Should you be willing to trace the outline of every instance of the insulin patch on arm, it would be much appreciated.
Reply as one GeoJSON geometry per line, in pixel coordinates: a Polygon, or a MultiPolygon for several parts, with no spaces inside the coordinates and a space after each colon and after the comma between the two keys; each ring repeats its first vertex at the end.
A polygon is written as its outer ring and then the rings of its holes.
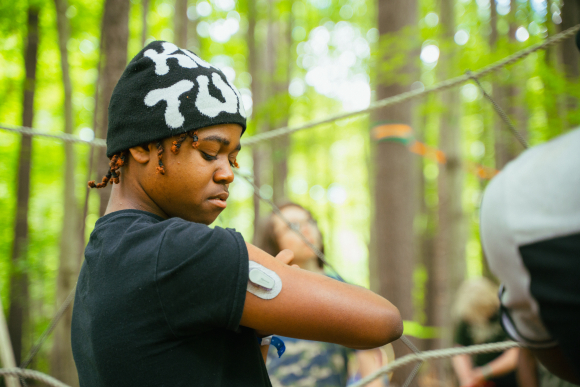
{"type": "Polygon", "coordinates": [[[279,276],[273,271],[251,260],[249,262],[249,278],[247,286],[247,291],[255,295],[260,298],[268,300],[268,299],[272,299],[278,295],[282,288],[282,282],[279,276]]]}

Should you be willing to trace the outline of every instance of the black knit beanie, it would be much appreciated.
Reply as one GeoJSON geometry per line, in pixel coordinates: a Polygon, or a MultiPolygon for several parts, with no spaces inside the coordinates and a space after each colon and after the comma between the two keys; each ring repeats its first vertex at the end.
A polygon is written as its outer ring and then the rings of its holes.
{"type": "Polygon", "coordinates": [[[113,91],[109,106],[109,115],[107,137],[107,157],[111,157],[116,153],[141,144],[149,143],[197,129],[219,124],[239,124],[244,132],[246,128],[246,116],[240,93],[227,79],[221,70],[204,61],[191,52],[168,42],[154,41],[148,45],[131,60],[113,91]]]}

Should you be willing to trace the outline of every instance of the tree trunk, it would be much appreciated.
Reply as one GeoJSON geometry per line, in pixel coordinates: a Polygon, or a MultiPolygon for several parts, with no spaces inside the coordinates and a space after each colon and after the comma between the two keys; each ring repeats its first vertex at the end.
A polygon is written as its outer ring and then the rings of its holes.
{"type": "Polygon", "coordinates": [[[187,39],[188,41],[188,21],[187,12],[188,0],[175,0],[174,23],[174,40],[176,45],[181,48],[188,48],[187,39]]]}
{"type": "MultiPolygon", "coordinates": [[[[288,94],[288,90],[291,74],[292,65],[294,62],[292,59],[292,13],[290,9],[286,22],[278,22],[277,39],[278,43],[275,54],[276,62],[275,68],[282,69],[282,79],[274,79],[274,88],[275,96],[280,103],[276,105],[281,107],[277,112],[278,116],[273,122],[273,128],[288,126],[290,110],[290,99],[288,94]]],[[[287,199],[287,191],[288,159],[290,140],[288,136],[283,136],[273,141],[272,163],[273,165],[273,197],[275,202],[280,203],[287,199]]]]}
{"type": "Polygon", "coordinates": [[[142,3],[142,15],[141,13],[142,19],[141,44],[142,48],[143,46],[144,48],[147,37],[148,29],[148,25],[147,20],[149,9],[149,0],[142,0],[141,5],[142,3]]]}
{"type": "MultiPolygon", "coordinates": [[[[458,89],[450,89],[440,93],[439,97],[444,110],[440,116],[439,137],[439,147],[446,155],[446,163],[440,165],[438,179],[439,218],[436,242],[435,260],[436,292],[434,312],[436,325],[441,328],[442,334],[439,344],[439,348],[445,348],[451,345],[450,318],[451,300],[464,278],[465,268],[465,238],[464,231],[465,227],[462,206],[463,174],[461,152],[461,138],[459,124],[459,109],[460,103],[458,89]]],[[[444,44],[448,49],[443,49],[437,66],[440,79],[444,80],[451,77],[455,61],[455,53],[453,39],[455,30],[454,5],[452,0],[440,0],[440,17],[444,44]]]]}
{"type": "MultiPolygon", "coordinates": [[[[415,212],[414,193],[414,158],[405,145],[398,141],[378,141],[374,150],[375,167],[374,190],[374,203],[375,207],[374,222],[371,232],[371,286],[381,295],[385,297],[398,307],[404,320],[413,320],[413,300],[412,296],[414,263],[413,244],[414,240],[413,225],[415,212]]],[[[415,0],[378,0],[378,26],[381,37],[380,41],[391,39],[405,27],[410,28],[417,25],[417,9],[415,0]]],[[[405,102],[392,107],[388,107],[376,112],[372,117],[375,122],[385,121],[410,125],[413,121],[413,103],[405,102]]],[[[381,99],[407,91],[410,85],[396,84],[378,84],[376,88],[376,98],[381,99]]],[[[395,371],[392,384],[401,385],[412,370],[413,364],[395,371]]],[[[410,351],[400,340],[393,344],[399,358],[410,351]]],[[[389,61],[389,52],[381,52],[381,61],[389,61]]],[[[414,71],[411,61],[406,67],[406,71],[414,71]]]]}
{"type": "MultiPolygon", "coordinates": [[[[65,151],[64,186],[63,220],[60,245],[60,261],[57,282],[57,308],[63,303],[75,285],[78,266],[78,256],[80,249],[79,241],[76,235],[80,225],[75,190],[75,165],[73,144],[64,142],[65,151]]],[[[51,358],[51,375],[69,385],[74,386],[78,385],[78,377],[72,353],[71,339],[72,307],[70,307],[65,314],[55,330],[51,358]]],[[[66,13],[68,6],[67,0],[55,0],[59,47],[61,58],[61,68],[63,80],[64,95],[65,133],[72,134],[74,125],[73,120],[72,93],[72,86],[69,71],[67,44],[70,35],[68,20],[66,13]]]]}
{"type": "MultiPolygon", "coordinates": [[[[464,277],[465,269],[465,226],[462,205],[463,172],[461,154],[461,135],[459,125],[459,113],[460,102],[458,89],[454,88],[441,92],[439,96],[443,110],[440,117],[439,134],[439,147],[446,155],[446,162],[439,165],[438,186],[438,220],[433,268],[434,281],[434,291],[433,300],[435,304],[432,308],[435,325],[440,329],[440,336],[437,344],[437,348],[447,348],[452,346],[452,332],[453,322],[451,318],[451,302],[464,277]]],[[[455,29],[454,5],[452,0],[440,0],[440,19],[443,32],[442,37],[443,47],[437,68],[440,80],[444,80],[452,77],[455,60],[455,45],[453,41],[455,29]]],[[[447,362],[440,362],[438,369],[438,380],[444,385],[448,384],[451,376],[450,370],[447,362]]]]}
{"type": "MultiPolygon", "coordinates": [[[[12,248],[12,270],[10,280],[10,302],[8,326],[16,363],[20,364],[22,356],[23,337],[28,328],[29,318],[29,301],[27,267],[28,231],[28,216],[30,192],[30,183],[32,140],[31,135],[22,135],[19,155],[16,217],[14,231],[14,240],[12,248]]],[[[39,10],[31,5],[28,9],[27,34],[27,41],[24,60],[25,64],[25,72],[22,125],[26,127],[32,127],[33,120],[38,44],[39,37],[38,32],[39,10]]]]}
{"type": "MultiPolygon", "coordinates": [[[[248,1],[248,29],[247,33],[248,47],[248,66],[252,81],[251,86],[252,98],[253,102],[252,117],[256,133],[259,133],[259,126],[256,118],[258,109],[260,104],[261,88],[261,83],[260,70],[258,66],[258,46],[256,41],[255,30],[257,19],[257,11],[255,1],[248,1]]],[[[253,163],[253,169],[254,183],[259,187],[261,184],[261,150],[259,145],[255,145],[252,149],[253,163]]],[[[255,243],[260,227],[260,200],[255,194],[253,197],[254,219],[254,228],[253,237],[255,243]]]]}
{"type": "MultiPolygon", "coordinates": [[[[130,4],[130,0],[106,0],[104,7],[101,37],[103,50],[102,57],[104,65],[102,71],[100,100],[96,102],[99,104],[100,119],[98,120],[97,135],[100,138],[106,138],[108,123],[108,106],[114,88],[119,79],[122,74],[127,63],[127,49],[129,33],[128,26],[130,4]]],[[[99,178],[107,173],[109,167],[105,149],[101,148],[97,153],[97,169],[99,178]]],[[[100,197],[100,215],[103,215],[107,206],[111,190],[110,184],[108,187],[98,190],[100,197]]]]}
{"type": "MultiPolygon", "coordinates": [[[[580,56],[574,39],[567,39],[561,43],[561,53],[563,68],[568,81],[567,84],[576,86],[580,77],[580,56]]],[[[562,19],[561,30],[565,30],[574,26],[580,23],[580,0],[566,0],[563,5],[561,15],[562,19]]],[[[578,106],[578,102],[577,98],[573,97],[570,92],[566,92],[567,96],[566,106],[568,113],[568,118],[567,122],[569,126],[573,127],[580,124],[580,118],[577,112],[578,106]]]]}

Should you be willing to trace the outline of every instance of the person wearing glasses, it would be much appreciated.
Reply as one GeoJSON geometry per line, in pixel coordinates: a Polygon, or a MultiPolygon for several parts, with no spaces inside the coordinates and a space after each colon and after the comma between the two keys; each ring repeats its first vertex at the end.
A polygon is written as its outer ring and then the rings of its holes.
{"type": "MultiPolygon", "coordinates": [[[[362,351],[356,351],[337,344],[289,338],[283,337],[286,349],[284,356],[278,357],[275,350],[269,350],[267,367],[272,386],[307,386],[328,387],[346,386],[349,381],[349,369],[354,370],[355,378],[363,377],[378,369],[387,362],[387,355],[384,349],[377,349],[362,351]]],[[[279,207],[282,215],[290,224],[286,223],[281,217],[273,213],[264,224],[256,241],[258,247],[270,254],[275,255],[286,248],[294,253],[293,263],[302,269],[321,274],[340,280],[336,275],[325,273],[323,262],[296,231],[300,232],[309,243],[324,253],[323,238],[316,221],[308,210],[296,203],[286,203],[279,207]]],[[[370,384],[371,387],[380,387],[386,385],[379,379],[370,384]]]]}

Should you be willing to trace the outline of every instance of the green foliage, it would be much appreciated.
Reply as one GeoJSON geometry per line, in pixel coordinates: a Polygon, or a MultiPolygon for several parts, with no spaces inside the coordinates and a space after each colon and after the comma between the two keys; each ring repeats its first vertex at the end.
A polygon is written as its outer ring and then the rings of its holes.
{"type": "MultiPolygon", "coordinates": [[[[456,0],[457,29],[469,34],[464,46],[443,37],[443,26],[426,15],[439,13],[436,0],[419,0],[419,24],[378,41],[376,2],[360,0],[257,0],[256,40],[261,50],[265,47],[269,18],[280,25],[290,22],[291,45],[276,62],[272,78],[261,67],[258,78],[282,83],[289,72],[293,93],[281,88],[259,106],[254,106],[246,136],[252,135],[265,121],[276,127],[287,120],[292,127],[354,107],[356,103],[333,90],[334,85],[314,82],[334,65],[351,59],[352,64],[340,70],[343,77],[356,81],[388,84],[398,82],[424,88],[441,81],[436,62],[429,64],[419,61],[420,48],[431,43],[453,59],[446,71],[449,76],[462,75],[466,69],[475,70],[545,38],[545,31],[554,29],[549,16],[531,8],[528,2],[517,2],[517,12],[498,16],[498,45],[490,46],[490,10],[485,1],[456,0]],[[510,25],[538,30],[523,43],[507,38],[510,25]],[[316,33],[331,37],[323,46],[316,42],[316,33]],[[406,70],[410,64],[420,70],[416,80],[406,70]],[[354,46],[358,52],[354,57],[341,56],[354,46]],[[350,38],[354,44],[347,50],[341,44],[350,38]],[[341,28],[346,33],[335,39],[341,28]],[[317,66],[324,70],[314,74],[317,66]]],[[[288,156],[288,198],[310,208],[321,226],[328,258],[348,281],[368,287],[368,248],[372,215],[372,172],[368,116],[360,116],[292,134],[288,156]]],[[[64,149],[60,143],[36,137],[33,144],[32,183],[30,210],[30,244],[26,268],[31,278],[33,332],[29,336],[37,338],[55,311],[55,286],[62,215],[64,149]]],[[[580,123],[579,110],[568,108],[580,99],[579,81],[567,79],[560,65],[559,52],[556,48],[536,54],[481,81],[487,88],[514,87],[519,93],[501,104],[521,106],[526,120],[516,122],[519,129],[526,132],[531,144],[540,144],[580,123]]],[[[190,30],[188,46],[210,62],[235,71],[235,83],[246,97],[252,94],[247,58],[248,0],[238,1],[232,8],[226,0],[189,1],[190,30]],[[227,21],[238,28],[226,39],[218,33],[227,21]],[[209,14],[199,15],[205,6],[211,6],[209,14]]],[[[67,16],[72,28],[68,48],[73,90],[75,133],[93,124],[95,86],[98,71],[101,19],[104,1],[70,0],[67,16]]],[[[0,2],[0,123],[21,125],[27,2],[0,2]]],[[[63,93],[54,2],[40,0],[40,37],[34,127],[47,132],[63,131],[63,93]]],[[[493,110],[474,85],[460,86],[460,124],[462,131],[462,157],[465,162],[495,168],[494,148],[497,120],[493,110]]],[[[4,307],[8,306],[8,290],[16,195],[16,177],[20,136],[0,131],[0,292],[4,307]]],[[[466,170],[463,201],[467,234],[466,248],[467,276],[481,275],[483,269],[478,230],[479,201],[486,182],[466,170]]],[[[435,237],[437,230],[437,162],[424,158],[418,162],[423,173],[423,210],[418,212],[416,224],[417,239],[435,237]]],[[[215,224],[238,229],[250,241],[253,233],[252,188],[241,179],[232,183],[230,204],[215,224]]],[[[437,148],[440,117],[445,108],[435,94],[416,102],[415,137],[431,147],[437,148]]],[[[147,39],[174,40],[174,1],[151,0],[147,20],[147,39]]],[[[141,49],[142,9],[140,0],[131,0],[129,58],[141,49]]],[[[84,199],[89,150],[85,145],[75,145],[78,207],[84,199]]],[[[416,323],[424,324],[426,269],[419,265],[415,278],[416,323]]],[[[88,236],[98,216],[98,196],[92,192],[86,225],[88,236]]],[[[243,174],[252,174],[252,150],[244,148],[238,159],[243,174]]],[[[43,348],[36,368],[47,371],[48,346],[43,348]]],[[[261,191],[271,194],[272,181],[264,181],[261,191]]],[[[269,160],[282,157],[274,151],[269,160]]],[[[264,144],[261,149],[270,149],[272,144],[264,144]]]]}

